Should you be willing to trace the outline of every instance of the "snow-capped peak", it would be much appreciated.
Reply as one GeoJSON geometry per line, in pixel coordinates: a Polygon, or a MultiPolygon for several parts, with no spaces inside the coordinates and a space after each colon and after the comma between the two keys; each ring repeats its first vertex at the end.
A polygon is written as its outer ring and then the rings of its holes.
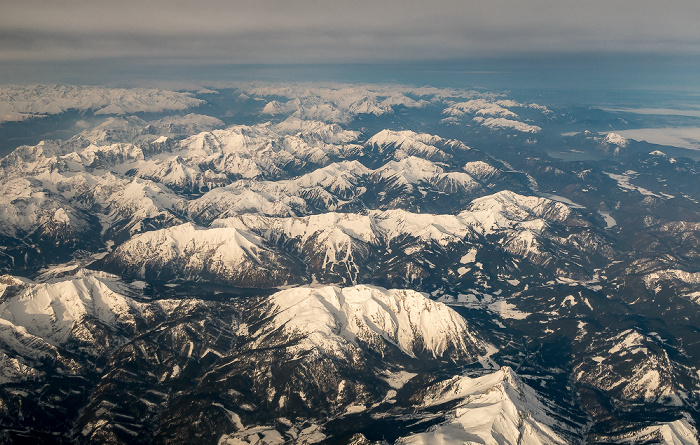
{"type": "Polygon", "coordinates": [[[484,99],[474,99],[464,102],[454,103],[446,108],[443,112],[443,114],[454,116],[461,116],[466,113],[484,116],[492,116],[518,118],[517,114],[503,107],[506,106],[513,106],[512,103],[504,101],[494,102],[484,99]]]}
{"type": "Polygon", "coordinates": [[[306,338],[298,347],[316,349],[323,353],[344,356],[348,349],[361,342],[371,349],[383,355],[393,346],[410,357],[426,356],[447,359],[475,359],[479,352],[483,352],[483,343],[474,336],[463,318],[444,304],[430,300],[418,292],[407,290],[390,290],[363,285],[345,288],[331,287],[300,287],[282,291],[270,297],[270,315],[261,328],[260,340],[279,329],[284,329],[290,336],[300,335],[306,338]]]}
{"type": "Polygon", "coordinates": [[[443,173],[443,169],[434,163],[424,159],[412,156],[397,161],[390,161],[375,172],[386,179],[392,178],[397,180],[402,184],[416,184],[420,182],[426,182],[438,174],[443,173]]]}
{"type": "Polygon", "coordinates": [[[624,137],[616,133],[611,132],[606,135],[603,141],[610,144],[619,146],[620,147],[627,147],[629,143],[629,141],[624,137]]]}
{"type": "Polygon", "coordinates": [[[417,133],[409,130],[397,131],[385,129],[374,135],[367,141],[367,145],[372,146],[383,147],[392,146],[396,148],[395,159],[401,159],[410,156],[417,156],[436,161],[446,161],[452,157],[439,148],[447,146],[465,150],[469,148],[462,143],[454,140],[446,140],[438,136],[432,135],[425,133],[417,133]]]}
{"type": "Polygon", "coordinates": [[[437,143],[444,142],[444,140],[438,136],[431,135],[424,133],[418,133],[408,130],[396,131],[385,129],[371,137],[367,142],[370,145],[387,145],[394,144],[398,146],[413,145],[420,143],[424,145],[433,145],[437,143]]]}
{"type": "MultiPolygon", "coordinates": [[[[42,338],[56,346],[66,342],[86,317],[92,317],[109,326],[114,327],[121,323],[134,323],[134,314],[138,312],[138,305],[132,300],[111,289],[107,282],[100,278],[98,273],[84,273],[79,276],[46,283],[22,283],[20,292],[0,303],[0,319],[3,324],[11,324],[21,331],[42,338]]],[[[17,284],[16,279],[12,284],[17,284]]]]}
{"type": "Polygon", "coordinates": [[[555,430],[563,427],[545,407],[533,389],[522,382],[509,367],[503,367],[499,371],[476,378],[464,376],[456,376],[427,388],[423,402],[426,407],[440,406],[450,402],[457,402],[446,421],[425,432],[416,434],[400,439],[397,443],[404,445],[412,444],[417,445],[440,443],[445,444],[480,443],[516,443],[526,445],[553,444],[564,444],[569,443],[563,435],[555,430]]]}

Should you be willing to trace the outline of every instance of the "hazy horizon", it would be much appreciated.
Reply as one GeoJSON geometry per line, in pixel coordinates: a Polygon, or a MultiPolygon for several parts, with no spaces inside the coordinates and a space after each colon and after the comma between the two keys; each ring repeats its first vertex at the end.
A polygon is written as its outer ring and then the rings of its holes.
{"type": "Polygon", "coordinates": [[[514,57],[525,55],[608,53],[624,54],[671,55],[694,57],[700,56],[700,35],[696,24],[700,11],[700,3],[693,0],[675,0],[662,3],[648,0],[587,1],[559,0],[498,0],[487,2],[443,0],[427,3],[415,0],[397,0],[344,2],[309,0],[252,2],[211,0],[198,1],[132,0],[116,3],[103,0],[53,2],[45,0],[20,1],[12,0],[3,4],[3,14],[0,20],[0,60],[8,62],[39,60],[86,60],[129,57],[176,59],[207,59],[225,63],[355,63],[514,57]]]}
{"type": "Polygon", "coordinates": [[[700,34],[695,20],[700,14],[700,3],[693,0],[676,0],[661,3],[644,0],[591,1],[553,0],[498,0],[487,3],[444,0],[429,3],[401,0],[343,2],[310,0],[253,2],[209,0],[199,2],[151,0],[119,2],[72,0],[60,3],[43,0],[21,1],[4,2],[0,25],[0,58],[4,66],[0,73],[0,83],[24,83],[131,84],[153,81],[198,81],[229,80],[387,82],[492,88],[546,88],[699,90],[696,80],[700,72],[700,34]]]}

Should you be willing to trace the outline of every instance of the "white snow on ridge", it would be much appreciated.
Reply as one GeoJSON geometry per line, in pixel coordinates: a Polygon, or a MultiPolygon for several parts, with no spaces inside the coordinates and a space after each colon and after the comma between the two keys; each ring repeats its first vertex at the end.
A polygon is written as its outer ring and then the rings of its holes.
{"type": "Polygon", "coordinates": [[[359,186],[362,178],[372,172],[357,161],[344,161],[338,163],[334,163],[293,179],[277,181],[261,181],[253,180],[237,181],[227,186],[214,189],[187,204],[188,214],[206,220],[230,217],[248,213],[254,213],[270,216],[292,216],[298,213],[307,213],[307,202],[301,197],[311,193],[319,200],[323,199],[329,212],[337,208],[340,199],[349,199],[364,192],[364,188],[359,186]]]}
{"type": "MultiPolygon", "coordinates": [[[[368,85],[301,83],[275,84],[235,82],[227,84],[245,92],[246,97],[255,97],[267,101],[262,114],[273,115],[289,115],[306,119],[315,119],[331,122],[347,122],[360,114],[386,115],[394,113],[396,108],[401,107],[414,109],[427,107],[432,104],[448,107],[474,100],[473,106],[483,104],[473,112],[481,110],[484,115],[493,114],[515,116],[507,107],[533,108],[546,113],[546,108],[535,104],[523,104],[507,100],[495,101],[499,94],[478,92],[471,90],[425,87],[416,87],[401,85],[368,85]]],[[[455,108],[456,113],[464,112],[455,108]]]]}
{"type": "Polygon", "coordinates": [[[411,156],[398,161],[391,161],[376,170],[376,174],[386,178],[393,178],[399,181],[402,185],[415,184],[421,182],[426,182],[440,174],[443,173],[443,169],[430,161],[417,157],[411,156]]]}
{"type": "Polygon", "coordinates": [[[320,232],[327,232],[337,242],[341,239],[346,242],[356,239],[366,243],[376,243],[376,237],[371,216],[349,213],[327,213],[305,217],[291,218],[273,218],[250,214],[239,217],[214,221],[210,227],[239,227],[243,229],[261,231],[269,231],[282,233],[291,238],[298,238],[305,242],[311,237],[318,238],[320,232]]]}
{"type": "Polygon", "coordinates": [[[37,185],[37,182],[22,178],[9,180],[5,184],[0,183],[0,234],[15,237],[22,237],[41,227],[46,231],[50,230],[54,233],[83,232],[90,229],[90,225],[75,207],[66,202],[61,195],[55,194],[37,185]]]}
{"type": "MultiPolygon", "coordinates": [[[[131,144],[91,145],[82,138],[60,143],[47,141],[32,147],[22,146],[0,161],[0,176],[5,176],[0,207],[5,232],[33,231],[51,200],[62,197],[50,196],[48,192],[57,193],[80,208],[96,203],[115,216],[152,218],[165,211],[184,210],[187,206],[167,188],[195,191],[225,185],[231,181],[226,174],[248,176],[269,175],[274,178],[286,163],[329,162],[328,155],[344,157],[346,153],[360,151],[362,146],[352,143],[358,136],[357,132],[343,130],[337,125],[296,120],[290,120],[277,124],[262,124],[254,127],[236,126],[229,129],[205,132],[175,144],[171,153],[156,152],[146,157],[139,146],[131,144]],[[137,179],[123,178],[127,173],[136,175],[137,179]]],[[[337,172],[322,170],[298,178],[299,183],[317,181],[310,185],[339,189],[349,187],[346,177],[363,174],[361,163],[349,163],[347,175],[333,183],[332,176],[337,172]]],[[[179,120],[165,118],[162,125],[180,125],[179,120]]],[[[280,195],[258,190],[274,202],[280,195]]]]}
{"type": "Polygon", "coordinates": [[[657,293],[662,289],[662,283],[667,282],[680,282],[687,285],[692,285],[694,286],[700,284],[700,272],[689,272],[679,269],[667,269],[663,270],[660,270],[646,274],[642,277],[647,288],[657,293]]]}
{"type": "Polygon", "coordinates": [[[166,129],[174,127],[185,127],[195,129],[207,128],[208,127],[212,128],[224,126],[224,122],[217,118],[211,116],[191,113],[183,116],[167,116],[158,120],[149,122],[149,124],[159,128],[166,129]]]}
{"type": "Polygon", "coordinates": [[[638,350],[644,348],[643,344],[646,338],[638,332],[634,330],[627,330],[615,338],[620,341],[607,352],[613,354],[623,351],[623,353],[627,353],[627,351],[634,353],[638,350]]]}
{"type": "MultiPolygon", "coordinates": [[[[0,350],[0,385],[3,385],[7,383],[17,383],[38,378],[41,374],[41,372],[16,358],[11,357],[4,352],[0,350]]],[[[4,335],[3,330],[2,321],[0,321],[0,336],[4,335]]]]}
{"type": "MultiPolygon", "coordinates": [[[[474,201],[467,209],[457,215],[441,215],[414,213],[398,209],[385,211],[375,210],[360,214],[331,212],[301,217],[291,216],[291,210],[281,201],[279,210],[271,208],[272,201],[254,194],[249,197],[244,195],[224,194],[225,200],[219,200],[224,207],[230,204],[232,208],[242,212],[248,199],[256,211],[214,220],[209,227],[193,231],[190,225],[185,231],[187,236],[178,235],[179,245],[187,245],[189,235],[195,244],[188,252],[198,252],[195,257],[214,248],[214,244],[208,241],[207,231],[220,231],[223,237],[236,233],[245,233],[255,238],[258,249],[266,250],[263,243],[273,246],[280,240],[293,240],[300,251],[321,253],[322,270],[332,270],[334,264],[344,264],[354,277],[368,250],[389,244],[395,239],[409,236],[421,243],[433,241],[445,246],[474,238],[475,233],[483,234],[502,233],[504,247],[514,254],[527,257],[540,254],[538,238],[551,221],[560,223],[568,218],[571,211],[566,205],[543,198],[522,196],[511,192],[501,192],[474,201]],[[225,229],[235,229],[228,234],[225,229]]],[[[161,251],[163,239],[150,240],[146,249],[137,246],[136,240],[148,239],[142,234],[117,248],[120,253],[134,260],[145,258],[154,264],[163,263],[174,254],[171,248],[161,251]]],[[[503,316],[515,318],[527,315],[502,305],[491,309],[503,316]]],[[[170,237],[169,232],[182,232],[175,227],[155,232],[160,237],[170,237]]],[[[220,270],[229,270],[235,267],[229,264],[227,258],[221,257],[220,270]]],[[[420,244],[413,244],[405,249],[406,255],[421,250],[420,244]]],[[[189,262],[192,257],[176,254],[183,260],[189,262]]],[[[208,194],[218,195],[218,191],[214,190],[208,194]]]]}
{"type": "Polygon", "coordinates": [[[448,141],[438,136],[422,133],[418,133],[408,130],[396,131],[385,129],[372,136],[367,142],[370,145],[388,145],[393,144],[400,147],[410,146],[414,145],[419,147],[432,146],[439,143],[446,143],[448,141]]]}
{"type": "Polygon", "coordinates": [[[398,209],[382,212],[376,211],[371,214],[378,231],[384,239],[389,240],[408,234],[424,241],[432,240],[444,245],[464,239],[472,232],[471,226],[463,221],[459,216],[451,215],[437,215],[413,213],[398,209]]]}
{"type": "MultiPolygon", "coordinates": [[[[76,333],[75,329],[86,316],[94,317],[109,326],[115,327],[121,323],[134,324],[134,314],[140,313],[139,305],[129,298],[114,291],[98,273],[87,272],[68,279],[45,283],[25,283],[24,288],[16,295],[0,303],[0,319],[3,324],[15,326],[16,330],[42,339],[56,346],[65,342],[76,333]]],[[[88,341],[90,336],[87,331],[78,331],[87,336],[88,341]]]]}
{"type": "Polygon", "coordinates": [[[468,146],[461,142],[454,139],[445,139],[434,135],[423,133],[416,133],[410,130],[394,131],[384,129],[367,140],[366,145],[379,147],[380,151],[389,146],[394,146],[396,150],[393,155],[393,159],[399,161],[412,157],[418,157],[425,160],[437,162],[446,162],[452,159],[452,155],[447,153],[445,149],[457,151],[462,151],[471,150],[468,146]]]}
{"type": "MultiPolygon", "coordinates": [[[[133,115],[114,117],[109,117],[96,126],[80,133],[75,137],[85,139],[96,144],[115,142],[146,143],[150,142],[159,143],[165,142],[168,137],[196,134],[203,131],[208,131],[225,126],[224,122],[211,116],[190,113],[183,116],[177,115],[167,116],[158,120],[146,121],[133,115]]],[[[89,126],[88,122],[78,124],[89,126]]]]}
{"type": "Polygon", "coordinates": [[[163,90],[136,88],[130,89],[87,86],[57,85],[40,85],[24,86],[0,86],[0,122],[12,120],[24,120],[29,116],[58,114],[71,109],[83,111],[96,109],[95,114],[131,114],[141,112],[159,112],[168,110],[179,111],[200,105],[205,102],[195,98],[189,93],[183,93],[163,90]]]}
{"type": "Polygon", "coordinates": [[[109,217],[113,219],[126,216],[132,219],[138,220],[157,217],[167,211],[172,211],[183,205],[184,200],[171,192],[165,187],[152,181],[139,179],[135,179],[115,192],[108,195],[104,202],[109,210],[109,217]]]}
{"type": "Polygon", "coordinates": [[[472,97],[476,93],[456,90],[423,87],[419,88],[397,85],[314,84],[306,83],[272,84],[259,83],[251,84],[239,83],[233,84],[248,95],[265,98],[270,97],[285,97],[287,102],[275,99],[267,103],[263,110],[264,114],[274,115],[285,114],[304,119],[315,119],[330,122],[346,122],[359,114],[373,114],[378,116],[393,113],[395,107],[422,108],[428,105],[431,100],[438,100],[446,96],[472,97]]]}
{"type": "Polygon", "coordinates": [[[293,118],[289,118],[271,126],[274,131],[282,135],[295,135],[300,137],[305,140],[314,141],[321,141],[328,144],[338,144],[355,142],[361,133],[357,131],[347,130],[337,124],[311,120],[305,120],[293,118]]]}
{"type": "Polygon", "coordinates": [[[577,366],[574,371],[577,380],[590,384],[604,391],[613,393],[615,397],[619,397],[627,400],[651,402],[658,401],[668,404],[681,405],[679,394],[683,392],[674,382],[674,368],[666,350],[658,347],[658,343],[653,339],[644,335],[633,329],[629,329],[603,342],[597,347],[591,350],[591,356],[596,356],[595,363],[585,362],[577,366]],[[619,367],[620,362],[628,362],[629,366],[619,367]]]}
{"type": "MultiPolygon", "coordinates": [[[[352,94],[352,91],[348,91],[347,95],[338,97],[331,94],[322,94],[330,92],[308,91],[307,93],[292,98],[285,103],[275,100],[271,101],[262,109],[262,114],[275,115],[287,115],[302,119],[308,119],[344,123],[349,121],[358,114],[372,114],[377,116],[393,113],[393,106],[398,104],[391,101],[384,101],[374,95],[364,94],[352,94]]],[[[408,101],[401,101],[401,105],[406,106],[413,105],[408,101]]],[[[420,107],[419,103],[414,103],[413,107],[420,107]]]]}
{"type": "Polygon", "coordinates": [[[368,96],[386,99],[393,97],[409,95],[437,99],[451,98],[470,99],[478,97],[487,98],[497,97],[492,93],[484,93],[471,90],[431,87],[418,87],[406,85],[388,84],[371,84],[359,85],[328,82],[324,83],[306,82],[278,83],[262,82],[227,82],[220,85],[221,88],[238,88],[250,96],[268,97],[273,96],[290,98],[312,96],[323,98],[329,101],[337,100],[348,104],[355,103],[360,99],[368,96]]]}
{"type": "Polygon", "coordinates": [[[367,142],[368,145],[384,146],[393,145],[399,149],[398,153],[404,156],[420,156],[428,159],[446,161],[452,157],[436,147],[436,144],[447,145],[465,150],[469,149],[467,146],[460,142],[453,140],[447,140],[438,136],[422,133],[416,133],[409,130],[399,131],[383,130],[370,138],[367,142]]]}
{"type": "Polygon", "coordinates": [[[323,201],[327,211],[336,211],[340,205],[364,193],[366,189],[362,185],[368,178],[376,180],[380,179],[394,181],[396,186],[411,187],[423,184],[451,193],[469,192],[482,188],[481,181],[487,181],[500,171],[483,162],[469,163],[466,167],[473,173],[451,172],[446,173],[439,165],[421,158],[412,156],[396,161],[391,161],[373,171],[357,161],[345,161],[333,163],[296,178],[287,180],[267,181],[254,179],[234,182],[228,186],[216,188],[188,203],[188,210],[191,215],[209,220],[216,218],[225,218],[246,213],[257,213],[270,216],[289,216],[308,213],[306,198],[312,195],[316,201],[323,201]]]}
{"type": "Polygon", "coordinates": [[[407,234],[419,239],[436,241],[443,245],[462,240],[475,230],[480,233],[488,234],[503,229],[524,230],[537,233],[545,228],[547,220],[562,222],[569,217],[570,211],[566,205],[543,198],[523,196],[509,191],[505,191],[474,200],[468,209],[457,215],[438,215],[407,212],[403,210],[371,211],[364,215],[343,213],[331,213],[301,217],[279,218],[267,218],[252,214],[232,218],[215,220],[210,227],[241,227],[261,233],[267,230],[273,231],[279,230],[287,236],[305,239],[322,231],[329,232],[338,229],[345,231],[351,237],[367,243],[373,243],[379,239],[389,242],[390,240],[407,234]]]}
{"type": "Polygon", "coordinates": [[[517,101],[506,99],[502,99],[495,102],[495,103],[504,107],[511,108],[529,108],[540,111],[541,113],[546,114],[553,113],[545,106],[534,103],[529,103],[529,104],[517,102],[517,101]]]}
{"type": "Polygon", "coordinates": [[[541,232],[545,227],[545,220],[563,222],[571,215],[571,211],[567,205],[546,198],[520,195],[511,191],[503,191],[495,194],[476,199],[471,203],[469,209],[459,214],[462,218],[479,228],[485,235],[500,229],[513,227],[519,224],[535,232],[541,232]]]}
{"type": "MultiPolygon", "coordinates": [[[[456,117],[460,117],[466,114],[473,114],[483,116],[488,116],[509,117],[514,119],[518,118],[517,114],[505,108],[498,103],[483,99],[474,99],[470,101],[455,103],[447,107],[443,110],[443,114],[456,117]]],[[[512,105],[510,102],[504,102],[501,103],[505,106],[512,105]]]]}
{"type": "Polygon", "coordinates": [[[687,418],[681,418],[681,419],[644,428],[630,436],[618,438],[613,438],[619,440],[619,443],[632,445],[638,443],[643,443],[649,440],[659,440],[659,443],[671,445],[698,445],[698,434],[697,430],[687,418]]]}
{"type": "Polygon", "coordinates": [[[415,100],[405,95],[406,94],[396,93],[383,100],[379,105],[384,106],[394,107],[401,106],[407,108],[422,108],[428,105],[430,103],[425,100],[415,100]]]}
{"type": "Polygon", "coordinates": [[[524,133],[537,133],[541,131],[541,127],[524,123],[519,120],[519,116],[508,108],[530,108],[538,110],[545,114],[550,112],[547,108],[536,104],[531,104],[527,105],[511,100],[495,100],[484,98],[480,98],[462,102],[454,102],[448,103],[447,107],[443,110],[442,114],[448,116],[441,121],[444,123],[457,123],[469,119],[493,130],[505,129],[508,130],[514,130],[524,133]]]}
{"type": "Polygon", "coordinates": [[[629,141],[625,138],[619,134],[610,132],[605,137],[603,141],[610,144],[616,145],[620,147],[626,147],[629,145],[629,141]]]}
{"type": "Polygon", "coordinates": [[[500,170],[487,163],[483,161],[474,161],[464,164],[463,170],[473,177],[477,178],[481,181],[489,180],[491,178],[497,175],[500,171],[500,170]]]}
{"type": "Polygon", "coordinates": [[[274,305],[270,315],[257,335],[261,341],[281,328],[291,334],[301,334],[306,337],[298,347],[305,349],[312,348],[327,353],[344,356],[359,340],[381,354],[385,354],[387,345],[392,344],[411,358],[423,353],[438,358],[474,357],[478,350],[484,350],[484,344],[474,336],[463,318],[445,305],[431,300],[417,292],[409,290],[390,290],[362,285],[343,288],[329,286],[317,288],[311,287],[302,287],[281,291],[271,296],[269,301],[274,305]]]}
{"type": "Polygon", "coordinates": [[[490,118],[474,117],[472,120],[480,124],[493,130],[504,129],[510,129],[525,133],[538,133],[541,131],[541,127],[535,125],[531,125],[518,121],[502,118],[490,118]]]}
{"type": "Polygon", "coordinates": [[[566,437],[556,432],[554,428],[567,429],[565,425],[557,421],[541,402],[533,389],[523,383],[510,368],[505,367],[494,373],[475,378],[460,375],[438,383],[426,389],[426,395],[423,402],[426,407],[436,407],[449,402],[457,402],[456,407],[450,409],[447,420],[431,428],[427,432],[417,433],[400,439],[395,443],[403,445],[430,445],[438,443],[448,445],[459,445],[467,443],[484,443],[488,444],[505,443],[529,445],[552,444],[565,444],[569,443],[566,437]]]}
{"type": "Polygon", "coordinates": [[[130,264],[164,264],[170,262],[178,263],[183,262],[182,268],[184,272],[190,271],[194,273],[205,268],[214,268],[224,275],[237,269],[241,269],[244,264],[252,263],[259,264],[263,262],[260,255],[268,251],[262,245],[261,240],[251,233],[240,231],[234,228],[218,228],[204,229],[196,227],[189,222],[175,227],[142,233],[133,237],[115,249],[113,254],[130,264]]]}
{"type": "Polygon", "coordinates": [[[260,215],[277,216],[291,216],[295,214],[291,207],[294,203],[300,206],[306,205],[304,201],[291,195],[283,195],[283,190],[278,190],[279,193],[272,193],[264,188],[264,183],[262,187],[247,188],[234,186],[216,188],[208,192],[198,199],[190,201],[187,205],[187,210],[190,215],[198,219],[207,221],[219,218],[226,218],[251,213],[260,215]]]}
{"type": "Polygon", "coordinates": [[[321,187],[337,194],[351,193],[353,188],[358,186],[361,178],[370,174],[371,170],[366,167],[359,162],[355,160],[353,161],[345,161],[331,164],[288,181],[277,181],[279,182],[293,184],[299,187],[306,188],[321,187]]]}
{"type": "Polygon", "coordinates": [[[186,139],[179,144],[179,150],[174,154],[182,157],[190,165],[214,165],[217,173],[226,173],[246,178],[253,178],[265,175],[275,176],[281,172],[281,168],[290,163],[312,162],[323,165],[331,162],[329,155],[344,159],[348,153],[352,154],[361,151],[361,146],[352,142],[358,137],[356,132],[344,131],[339,126],[296,120],[289,120],[276,125],[262,124],[252,126],[236,125],[223,130],[204,132],[186,139]]]}

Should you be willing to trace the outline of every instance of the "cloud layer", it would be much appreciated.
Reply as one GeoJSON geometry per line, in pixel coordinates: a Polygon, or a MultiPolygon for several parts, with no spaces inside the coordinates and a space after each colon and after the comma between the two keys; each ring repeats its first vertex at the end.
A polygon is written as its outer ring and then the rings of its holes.
{"type": "Polygon", "coordinates": [[[697,55],[700,51],[700,32],[697,25],[700,3],[696,0],[671,0],[663,2],[644,0],[493,0],[487,2],[467,0],[383,0],[327,1],[309,0],[199,0],[124,0],[119,2],[74,0],[10,0],[4,2],[0,25],[0,60],[86,59],[108,57],[172,57],[255,63],[382,61],[439,58],[457,58],[511,55],[520,53],[579,52],[663,53],[697,55]]]}

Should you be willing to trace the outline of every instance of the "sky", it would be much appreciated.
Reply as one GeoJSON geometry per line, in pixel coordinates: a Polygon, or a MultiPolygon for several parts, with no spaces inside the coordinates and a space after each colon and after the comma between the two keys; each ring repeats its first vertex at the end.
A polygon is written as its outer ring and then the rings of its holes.
{"type": "Polygon", "coordinates": [[[136,0],[4,0],[0,8],[0,61],[15,63],[60,60],[104,60],[124,57],[204,63],[381,63],[412,60],[461,59],[480,57],[510,57],[526,54],[582,54],[601,53],[647,55],[672,55],[697,59],[700,55],[700,0],[431,0],[136,0]]]}

